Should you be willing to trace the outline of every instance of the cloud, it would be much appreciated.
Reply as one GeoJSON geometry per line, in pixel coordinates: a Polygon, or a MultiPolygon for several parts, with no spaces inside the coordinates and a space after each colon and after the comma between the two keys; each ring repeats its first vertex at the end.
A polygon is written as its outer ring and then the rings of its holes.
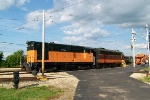
{"type": "MultiPolygon", "coordinates": [[[[150,7],[149,2],[150,4],[150,1],[142,2],[144,1],[140,0],[137,2],[136,0],[128,1],[130,0],[122,1],[124,0],[116,1],[118,0],[114,0],[107,3],[103,2],[103,6],[104,5],[102,9],[102,16],[106,17],[105,18],[102,22],[102,23],[107,24],[115,24],[119,26],[120,27],[130,27],[134,26],[138,27],[142,25],[150,18],[148,12],[147,14],[147,9],[149,9],[150,7]]],[[[107,1],[109,0],[105,0],[107,1]]]]}
{"type": "Polygon", "coordinates": [[[97,40],[99,38],[103,38],[108,36],[110,34],[108,32],[99,28],[93,28],[89,30],[89,33],[85,33],[84,37],[89,38],[93,38],[95,40],[96,39],[97,40]]]}
{"type": "Polygon", "coordinates": [[[13,5],[14,5],[15,1],[16,0],[1,0],[0,6],[0,10],[3,10],[7,9],[13,5]]]}
{"type": "MultiPolygon", "coordinates": [[[[74,1],[68,0],[58,0],[53,0],[54,6],[48,10],[45,11],[46,26],[50,26],[55,23],[63,23],[68,22],[72,25],[76,24],[78,27],[74,27],[74,29],[72,29],[72,33],[70,30],[63,30],[65,33],[70,34],[77,31],[74,30],[79,30],[79,26],[81,27],[89,25],[90,26],[95,25],[92,27],[99,28],[106,25],[114,25],[118,27],[127,28],[136,27],[140,27],[144,25],[150,19],[150,15],[147,11],[150,7],[150,1],[147,1],[143,2],[143,0],[139,0],[138,2],[135,0],[131,0],[133,1],[128,0],[122,1],[124,0],[117,1],[119,0],[115,0],[109,1],[111,0],[99,1],[95,0],[89,1],[85,1],[83,2],[75,0],[74,1]],[[51,18],[48,17],[51,16],[51,18]],[[53,21],[53,23],[50,22],[53,21]]],[[[24,0],[21,2],[23,3],[26,1],[24,0]]],[[[30,16],[30,12],[29,14],[26,16],[30,16]]],[[[28,0],[25,2],[29,2],[28,0]]]]}
{"type": "Polygon", "coordinates": [[[0,48],[4,48],[9,47],[9,43],[1,43],[0,48]]]}
{"type": "Polygon", "coordinates": [[[24,25],[25,28],[38,29],[39,29],[39,24],[42,20],[42,14],[43,16],[42,11],[35,11],[30,13],[26,16],[27,22],[28,23],[24,25]]]}
{"type": "Polygon", "coordinates": [[[31,1],[29,0],[16,0],[16,6],[18,6],[18,7],[23,5],[27,2],[28,3],[31,1]]]}
{"type": "Polygon", "coordinates": [[[77,28],[70,26],[65,27],[61,28],[64,33],[69,34],[75,35],[82,34],[88,31],[87,29],[81,28],[77,28]]]}
{"type": "Polygon", "coordinates": [[[82,37],[70,36],[66,36],[68,37],[64,37],[63,40],[67,41],[76,42],[86,41],[86,39],[82,37]]]}
{"type": "MultiPolygon", "coordinates": [[[[133,1],[127,0],[97,0],[88,0],[77,4],[77,2],[81,2],[83,0],[73,0],[75,1],[69,0],[57,0],[53,0],[53,8],[51,8],[45,11],[45,21],[46,27],[50,27],[53,25],[59,24],[63,25],[59,27],[64,34],[70,36],[68,36],[61,38],[65,41],[69,41],[72,40],[72,43],[80,44],[84,45],[93,44],[92,46],[99,47],[103,46],[108,48],[113,46],[117,48],[125,48],[126,50],[130,49],[130,46],[124,46],[124,44],[119,44],[115,41],[112,43],[107,43],[107,44],[102,42],[98,42],[98,40],[104,40],[104,41],[111,35],[115,35],[115,36],[120,34],[122,35],[127,32],[126,29],[130,29],[136,27],[143,28],[146,23],[149,22],[150,16],[150,10],[149,12],[150,6],[150,1],[136,0],[131,0],[133,1]],[[111,26],[115,27],[115,31],[114,33],[113,30],[114,30],[107,26],[111,26]],[[117,29],[121,29],[121,33],[120,30],[117,29]],[[126,31],[122,31],[122,29],[124,30],[126,31]]],[[[26,18],[27,18],[28,21],[37,18],[42,19],[42,13],[38,10],[28,14],[26,18]]],[[[33,28],[33,27],[38,28],[38,27],[42,21],[41,19],[40,22],[34,23],[28,23],[26,26],[33,28]]],[[[139,48],[143,49],[146,48],[146,44],[137,44],[136,43],[135,48],[139,48]]]]}
{"type": "MultiPolygon", "coordinates": [[[[5,59],[9,54],[10,56],[11,52],[10,51],[12,50],[12,46],[8,43],[0,43],[0,45],[1,51],[5,51],[3,53],[5,59]]],[[[14,47],[13,48],[14,50],[14,47]]]]}
{"type": "MultiPolygon", "coordinates": [[[[147,1],[143,2],[143,0],[139,0],[138,2],[135,0],[130,1],[128,0],[125,1],[121,0],[122,1],[112,0],[113,1],[108,0],[102,1],[93,0],[91,1],[86,1],[80,4],[73,6],[67,8],[59,11],[60,13],[61,11],[60,18],[61,20],[59,21],[64,21],[61,19],[65,19],[65,22],[68,17],[64,16],[67,15],[69,12],[72,16],[71,22],[77,22],[81,25],[86,25],[96,20],[99,21],[99,25],[106,25],[113,24],[119,27],[123,27],[124,28],[136,26],[139,27],[146,23],[150,17],[149,13],[147,11],[150,7],[150,1],[147,1]]],[[[54,5],[55,5],[53,9],[60,9],[62,6],[62,8],[74,3],[78,1],[71,2],[70,0],[65,0],[67,1],[62,0],[59,2],[56,1],[58,0],[54,0],[54,5]]],[[[69,19],[68,21],[70,21],[69,19]]]]}
{"type": "MultiPolygon", "coordinates": [[[[146,49],[147,47],[147,45],[143,43],[139,43],[141,44],[137,44],[133,45],[136,47],[134,48],[142,49],[146,49]]],[[[128,45],[129,46],[124,46],[124,48],[131,48],[131,44],[130,46],[128,45]]]]}
{"type": "Polygon", "coordinates": [[[4,10],[8,9],[12,6],[16,6],[19,7],[23,5],[27,2],[28,3],[31,1],[29,0],[1,0],[0,5],[0,10],[4,10]]]}
{"type": "Polygon", "coordinates": [[[135,44],[135,48],[146,49],[147,47],[147,45],[142,43],[140,44],[135,44]]]}
{"type": "Polygon", "coordinates": [[[68,37],[64,37],[63,40],[64,42],[65,40],[64,44],[68,44],[77,45],[84,46],[91,47],[91,45],[92,43],[92,47],[98,47],[97,43],[98,45],[98,43],[93,40],[88,40],[88,39],[81,36],[66,36],[68,37]],[[89,44],[90,44],[90,45],[89,46],[89,44]]]}
{"type": "Polygon", "coordinates": [[[7,59],[5,58],[13,53],[7,52],[2,53],[4,54],[4,58],[7,59]]]}
{"type": "Polygon", "coordinates": [[[62,31],[66,34],[78,36],[82,36],[84,39],[89,40],[98,40],[100,38],[104,38],[110,35],[110,33],[105,30],[103,30],[99,28],[90,27],[90,25],[85,26],[87,27],[83,27],[71,26],[66,26],[62,28],[62,31]]]}
{"type": "Polygon", "coordinates": [[[70,15],[62,15],[60,18],[61,23],[62,22],[66,22],[71,20],[72,18],[68,16],[70,15]]]}

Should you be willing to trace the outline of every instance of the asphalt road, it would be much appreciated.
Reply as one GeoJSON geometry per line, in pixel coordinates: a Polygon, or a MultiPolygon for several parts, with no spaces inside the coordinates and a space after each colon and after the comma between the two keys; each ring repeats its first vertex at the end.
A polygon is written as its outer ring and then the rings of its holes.
{"type": "Polygon", "coordinates": [[[138,66],[135,67],[129,66],[125,68],[116,68],[98,69],[85,70],[73,71],[68,71],[68,73],[75,76],[80,80],[78,84],[74,98],[74,100],[150,100],[150,85],[147,84],[137,80],[130,77],[129,77],[132,73],[133,71],[137,71],[144,67],[138,66]]]}

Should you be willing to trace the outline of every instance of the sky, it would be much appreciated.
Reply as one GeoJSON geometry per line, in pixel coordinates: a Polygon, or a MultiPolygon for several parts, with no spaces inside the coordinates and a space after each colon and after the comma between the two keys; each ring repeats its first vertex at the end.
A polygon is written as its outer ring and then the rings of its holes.
{"type": "Polygon", "coordinates": [[[45,42],[54,42],[56,43],[67,44],[85,46],[97,48],[104,48],[112,50],[118,50],[124,53],[125,56],[132,56],[131,43],[131,32],[133,28],[136,33],[135,35],[136,41],[134,42],[135,46],[135,55],[141,53],[148,54],[146,38],[146,30],[145,26],[146,24],[150,25],[150,0],[0,0],[0,51],[3,51],[5,57],[12,54],[18,50],[24,50],[25,54],[26,54],[27,45],[26,44],[27,41],[37,41],[42,42],[42,26],[44,22],[45,42]],[[43,14],[44,16],[44,21],[43,20],[43,14]]]}

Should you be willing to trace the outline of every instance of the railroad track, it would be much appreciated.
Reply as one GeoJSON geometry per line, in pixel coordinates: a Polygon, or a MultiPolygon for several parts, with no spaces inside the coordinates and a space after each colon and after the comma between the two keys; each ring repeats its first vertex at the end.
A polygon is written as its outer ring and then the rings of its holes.
{"type": "MultiPolygon", "coordinates": [[[[21,77],[19,78],[20,82],[27,81],[36,81],[40,80],[35,77],[21,77]]],[[[14,82],[14,78],[0,78],[0,82],[14,82]]]]}
{"type": "MultiPolygon", "coordinates": [[[[13,71],[5,70],[7,71],[0,71],[0,73],[12,72],[15,72],[13,71]]],[[[20,72],[26,72],[21,70],[20,70],[16,70],[20,72]]]]}
{"type": "MultiPolygon", "coordinates": [[[[48,75],[44,76],[38,75],[33,75],[31,71],[23,71],[18,69],[14,70],[5,69],[7,70],[3,69],[5,70],[0,70],[0,82],[14,82],[14,71],[19,71],[19,82],[28,81],[37,81],[46,80],[60,78],[64,78],[67,76],[58,76],[55,74],[51,74],[47,76],[48,75]]],[[[45,72],[48,73],[50,72],[45,72]]]]}
{"type": "MultiPolygon", "coordinates": [[[[0,75],[13,75],[13,72],[15,71],[0,71],[0,75]]],[[[32,72],[28,71],[21,71],[20,69],[19,74],[32,74],[32,72]]]]}
{"type": "Polygon", "coordinates": [[[132,73],[148,73],[150,71],[142,70],[140,71],[135,71],[132,73]]]}
{"type": "Polygon", "coordinates": [[[22,81],[33,81],[40,80],[36,78],[38,77],[34,77],[32,74],[32,72],[28,71],[23,71],[18,69],[16,70],[10,70],[6,68],[6,70],[0,70],[0,74],[1,78],[0,76],[0,82],[14,82],[14,77],[13,79],[14,71],[19,71],[19,79],[20,83],[22,81]],[[24,75],[23,76],[23,74],[24,74],[24,75]],[[30,74],[31,74],[31,75],[30,76],[30,74]],[[26,77],[27,76],[29,77],[26,77]]]}

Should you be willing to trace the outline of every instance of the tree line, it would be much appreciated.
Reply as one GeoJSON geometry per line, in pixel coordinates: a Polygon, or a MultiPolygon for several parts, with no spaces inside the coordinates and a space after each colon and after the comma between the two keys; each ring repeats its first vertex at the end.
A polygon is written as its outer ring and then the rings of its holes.
{"type": "Polygon", "coordinates": [[[7,59],[4,59],[4,55],[3,51],[0,51],[0,67],[19,67],[20,64],[26,61],[26,56],[24,55],[24,51],[22,50],[17,50],[17,51],[10,55],[5,58],[7,59]]]}

